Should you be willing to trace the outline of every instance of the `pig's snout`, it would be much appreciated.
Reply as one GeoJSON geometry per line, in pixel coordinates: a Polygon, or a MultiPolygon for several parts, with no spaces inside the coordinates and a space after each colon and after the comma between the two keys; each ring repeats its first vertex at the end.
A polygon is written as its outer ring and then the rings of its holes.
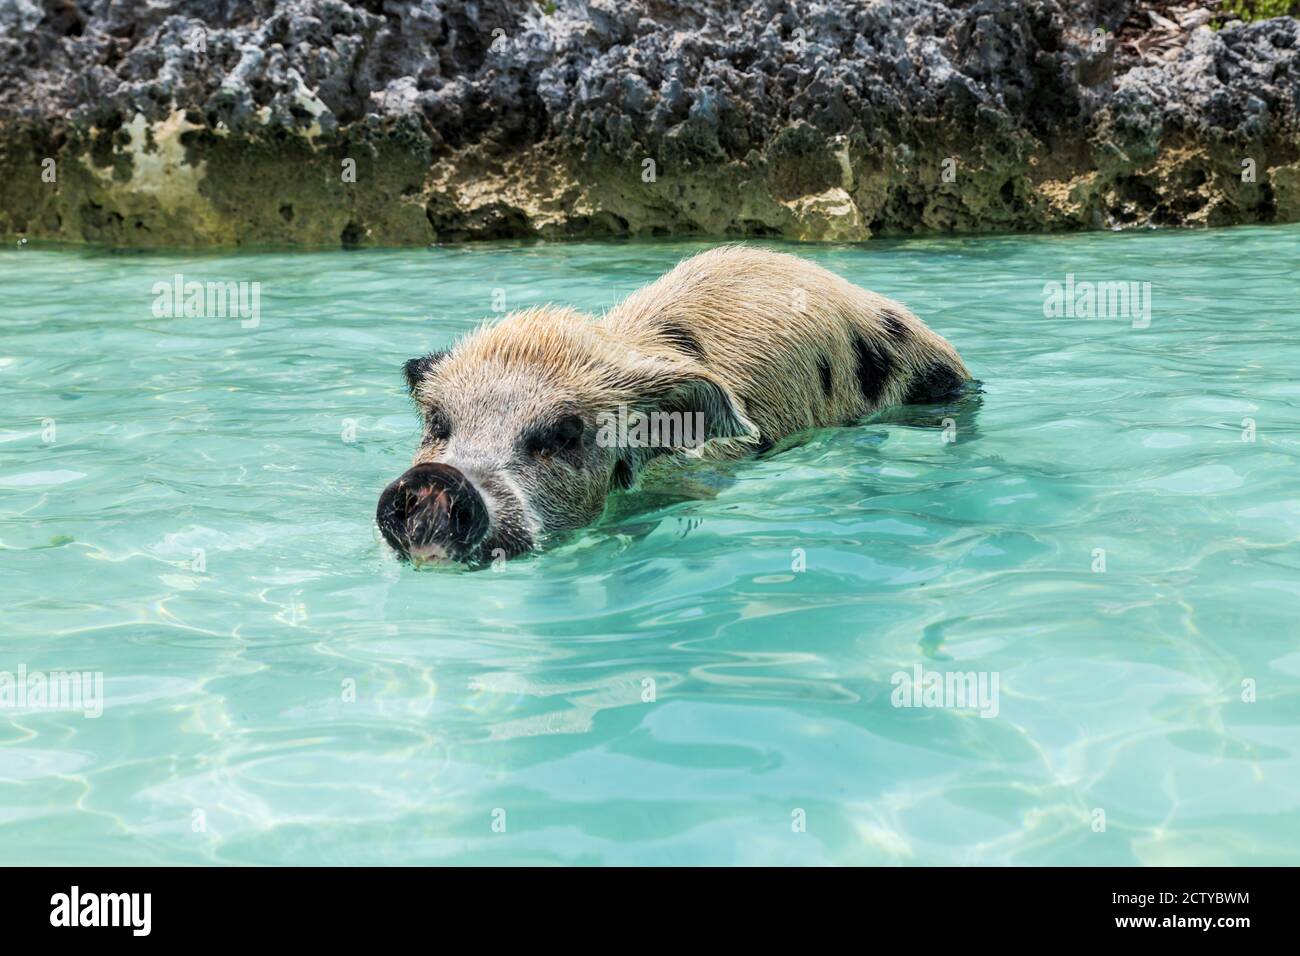
{"type": "Polygon", "coordinates": [[[400,554],[417,562],[438,559],[461,561],[472,558],[489,531],[489,517],[483,498],[465,475],[454,467],[440,462],[414,466],[390,484],[380,496],[377,511],[377,522],[386,541],[400,554]]]}

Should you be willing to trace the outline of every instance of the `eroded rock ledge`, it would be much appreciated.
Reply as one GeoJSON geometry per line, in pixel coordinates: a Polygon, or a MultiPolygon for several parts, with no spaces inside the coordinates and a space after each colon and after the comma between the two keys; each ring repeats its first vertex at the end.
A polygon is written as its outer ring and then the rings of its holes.
{"type": "Polygon", "coordinates": [[[1224,224],[1300,220],[1300,24],[1289,18],[1212,29],[1195,3],[1041,0],[936,3],[929,0],[556,0],[539,5],[507,0],[343,3],[339,0],[88,0],[0,0],[0,231],[2,235],[123,245],[410,244],[483,238],[690,234],[856,240],[874,235],[1224,224]],[[1140,35],[1148,19],[1161,33],[1154,47],[1140,35]]]}

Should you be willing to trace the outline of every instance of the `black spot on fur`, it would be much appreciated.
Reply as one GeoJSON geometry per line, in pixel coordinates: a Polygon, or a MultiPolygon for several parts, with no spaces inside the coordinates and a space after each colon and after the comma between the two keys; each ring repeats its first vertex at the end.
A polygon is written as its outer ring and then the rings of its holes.
{"type": "Polygon", "coordinates": [[[634,482],[634,477],[632,468],[626,459],[620,459],[615,466],[612,477],[612,483],[615,488],[627,489],[631,488],[634,482]]]}
{"type": "Polygon", "coordinates": [[[760,433],[758,441],[754,448],[755,455],[761,455],[769,451],[774,447],[774,443],[765,435],[760,433]]]}
{"type": "Polygon", "coordinates": [[[832,395],[833,386],[832,371],[830,363],[828,359],[825,355],[820,355],[817,362],[821,385],[824,395],[829,399],[832,395]]]}
{"type": "Polygon", "coordinates": [[[904,341],[910,336],[910,332],[904,319],[895,312],[885,308],[882,312],[882,324],[889,337],[898,342],[904,341]]]}
{"type": "Polygon", "coordinates": [[[428,373],[449,354],[445,351],[439,351],[421,357],[410,359],[404,363],[403,370],[409,390],[413,393],[418,385],[428,373]]]}
{"type": "Polygon", "coordinates": [[[917,374],[909,384],[904,400],[905,404],[930,404],[940,402],[958,395],[964,388],[965,380],[961,374],[950,366],[939,362],[933,362],[917,374]]]}
{"type": "Polygon", "coordinates": [[[854,348],[856,359],[856,373],[861,392],[869,407],[874,407],[878,405],[896,369],[893,357],[879,346],[860,335],[854,337],[854,348]]]}
{"type": "Polygon", "coordinates": [[[706,354],[701,344],[692,332],[685,328],[675,324],[667,324],[662,329],[662,335],[672,346],[680,351],[690,354],[701,360],[706,359],[706,354]]]}

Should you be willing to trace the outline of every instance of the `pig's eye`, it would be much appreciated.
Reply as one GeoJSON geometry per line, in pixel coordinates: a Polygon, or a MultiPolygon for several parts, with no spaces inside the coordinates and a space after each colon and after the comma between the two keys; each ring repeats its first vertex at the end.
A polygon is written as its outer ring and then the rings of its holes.
{"type": "Polygon", "coordinates": [[[567,415],[554,422],[535,430],[528,437],[525,444],[527,453],[532,456],[547,456],[576,449],[580,442],[584,429],[583,421],[579,415],[567,415]]]}
{"type": "Polygon", "coordinates": [[[427,441],[436,442],[445,441],[451,435],[451,424],[444,412],[438,409],[432,409],[426,416],[425,436],[427,441]]]}

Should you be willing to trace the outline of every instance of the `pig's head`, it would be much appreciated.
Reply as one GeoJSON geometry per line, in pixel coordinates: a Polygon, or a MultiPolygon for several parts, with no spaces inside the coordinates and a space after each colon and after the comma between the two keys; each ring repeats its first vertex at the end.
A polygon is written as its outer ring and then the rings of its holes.
{"type": "Polygon", "coordinates": [[[510,314],[499,324],[477,330],[448,351],[409,360],[403,370],[423,423],[422,439],[412,467],[386,487],[378,502],[377,521],[385,540],[401,555],[418,563],[449,562],[477,564],[539,548],[556,535],[588,524],[601,514],[610,490],[631,487],[641,467],[658,454],[681,450],[698,454],[709,441],[724,439],[756,440],[757,431],[730,390],[692,357],[674,349],[670,340],[628,344],[573,310],[545,308],[510,314]],[[640,431],[616,426],[619,421],[653,420],[656,426],[640,431]]]}

